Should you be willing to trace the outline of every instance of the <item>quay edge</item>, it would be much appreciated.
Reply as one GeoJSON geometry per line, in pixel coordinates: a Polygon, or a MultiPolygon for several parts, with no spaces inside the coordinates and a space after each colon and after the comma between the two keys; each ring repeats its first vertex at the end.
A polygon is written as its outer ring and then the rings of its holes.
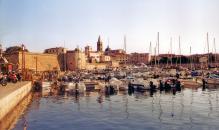
{"type": "Polygon", "coordinates": [[[22,101],[22,99],[30,93],[32,89],[32,83],[30,82],[23,82],[25,83],[21,85],[23,86],[17,86],[16,89],[11,90],[6,93],[5,92],[3,97],[2,95],[0,98],[0,121],[11,111],[14,109],[17,104],[19,104],[20,101],[22,101]]]}

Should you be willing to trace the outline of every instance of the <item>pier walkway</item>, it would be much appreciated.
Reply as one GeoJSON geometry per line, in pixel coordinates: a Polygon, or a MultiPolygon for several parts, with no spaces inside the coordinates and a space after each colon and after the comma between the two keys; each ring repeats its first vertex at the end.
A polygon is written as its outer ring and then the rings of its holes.
{"type": "Polygon", "coordinates": [[[7,86],[1,86],[0,84],[0,99],[3,98],[11,93],[15,91],[21,87],[29,83],[29,81],[21,81],[23,82],[12,83],[8,83],[7,86]]]}

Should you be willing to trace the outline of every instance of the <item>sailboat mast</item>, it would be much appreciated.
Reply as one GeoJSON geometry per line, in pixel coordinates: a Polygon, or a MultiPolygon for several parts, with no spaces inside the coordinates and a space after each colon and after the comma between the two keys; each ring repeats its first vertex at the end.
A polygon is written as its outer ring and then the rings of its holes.
{"type": "Polygon", "coordinates": [[[151,58],[152,54],[152,49],[151,40],[150,42],[149,51],[150,59],[150,63],[152,66],[152,56],[151,58]]]}
{"type": "Polygon", "coordinates": [[[217,62],[217,58],[216,47],[216,41],[214,37],[214,47],[215,59],[215,64],[217,62]]]}
{"type": "Polygon", "coordinates": [[[192,57],[191,50],[192,52],[191,47],[191,45],[190,48],[190,66],[192,71],[192,57]]]}
{"type": "Polygon", "coordinates": [[[158,31],[157,38],[157,44],[158,56],[158,67],[159,65],[160,60],[159,57],[159,33],[158,31]]]}
{"type": "Polygon", "coordinates": [[[180,67],[181,65],[181,39],[179,35],[179,49],[180,61],[180,67]]]}
{"type": "Polygon", "coordinates": [[[154,48],[155,58],[155,68],[157,63],[156,60],[157,60],[156,55],[156,47],[154,48]]]}
{"type": "Polygon", "coordinates": [[[208,58],[207,62],[208,60],[207,66],[208,66],[210,61],[209,50],[209,40],[208,31],[207,33],[207,44],[208,54],[208,58]]]}
{"type": "Polygon", "coordinates": [[[126,52],[127,51],[126,48],[126,35],[124,35],[124,45],[125,57],[125,64],[126,66],[126,61],[127,57],[126,52]]]}
{"type": "Polygon", "coordinates": [[[124,51],[126,52],[127,51],[126,48],[126,35],[124,35],[124,51]]]}
{"type": "Polygon", "coordinates": [[[171,57],[171,68],[172,66],[172,57],[173,59],[172,54],[172,36],[170,39],[170,51],[171,55],[170,53],[171,57]]]}

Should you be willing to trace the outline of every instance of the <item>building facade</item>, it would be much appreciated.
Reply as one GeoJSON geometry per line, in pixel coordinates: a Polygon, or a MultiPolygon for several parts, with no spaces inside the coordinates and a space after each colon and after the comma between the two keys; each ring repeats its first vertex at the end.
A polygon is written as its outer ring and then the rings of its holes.
{"type": "Polygon", "coordinates": [[[67,49],[63,47],[56,47],[54,48],[49,48],[44,50],[44,53],[47,54],[54,54],[58,56],[58,60],[60,67],[61,70],[64,71],[66,70],[66,55],[67,49]]]}
{"type": "Polygon", "coordinates": [[[141,63],[145,64],[149,64],[149,53],[132,53],[129,55],[128,62],[128,63],[133,64],[143,64],[141,63]]]}
{"type": "Polygon", "coordinates": [[[73,71],[77,70],[86,69],[86,58],[85,53],[80,50],[77,48],[75,50],[71,51],[67,51],[66,56],[67,71],[68,70],[73,71]]]}

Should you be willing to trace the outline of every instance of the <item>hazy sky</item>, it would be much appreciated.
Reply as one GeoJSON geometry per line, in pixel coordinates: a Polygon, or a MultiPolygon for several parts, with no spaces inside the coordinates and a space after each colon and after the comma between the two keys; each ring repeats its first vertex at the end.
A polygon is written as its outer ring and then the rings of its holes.
{"type": "Polygon", "coordinates": [[[212,51],[213,39],[215,36],[216,40],[217,50],[219,50],[219,0],[0,0],[0,41],[4,47],[15,45],[25,44],[30,51],[42,51],[49,47],[60,46],[64,46],[70,49],[74,49],[78,44],[81,48],[87,45],[91,45],[95,50],[98,37],[100,34],[104,43],[105,48],[108,44],[108,37],[109,39],[109,44],[112,49],[119,48],[123,48],[123,36],[127,35],[127,48],[128,52],[148,52],[150,40],[155,47],[157,36],[157,32],[160,32],[160,53],[167,53],[170,49],[170,37],[173,37],[173,52],[178,53],[178,36],[181,36],[182,53],[189,54],[189,47],[192,46],[192,53],[200,53],[207,52],[206,37],[206,32],[209,32],[210,46],[210,51],[212,51]]]}

